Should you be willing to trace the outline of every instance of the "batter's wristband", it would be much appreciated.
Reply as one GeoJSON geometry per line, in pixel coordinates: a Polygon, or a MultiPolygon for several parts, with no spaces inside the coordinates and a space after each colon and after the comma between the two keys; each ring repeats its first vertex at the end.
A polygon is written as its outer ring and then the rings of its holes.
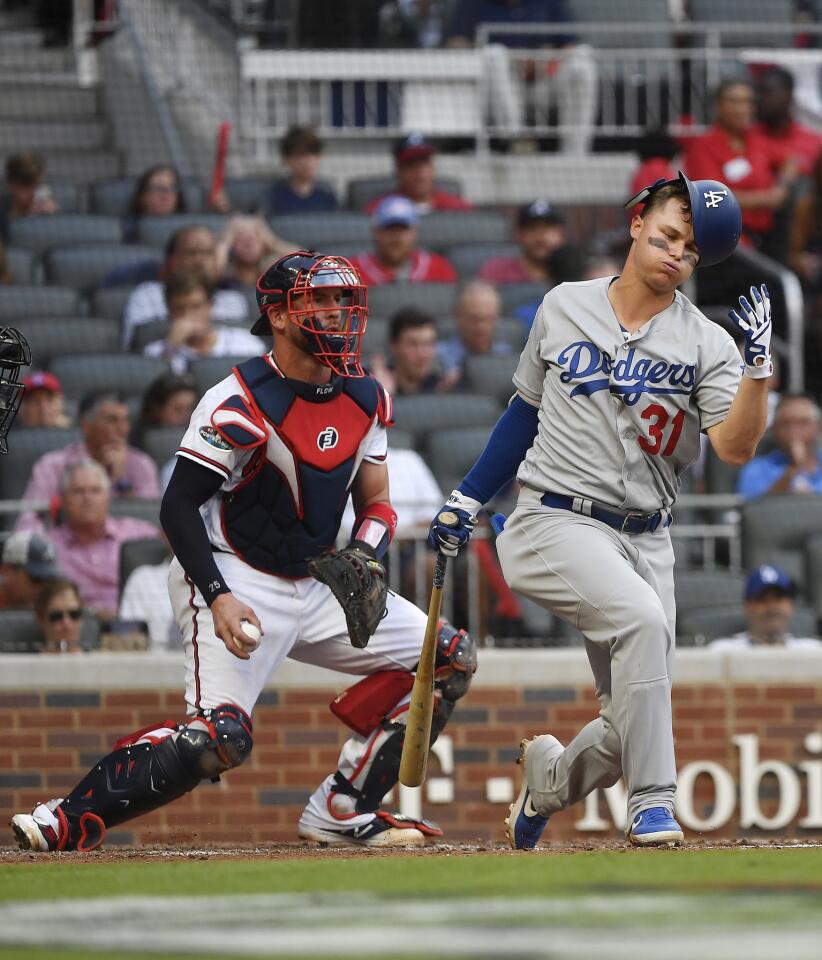
{"type": "Polygon", "coordinates": [[[353,540],[366,544],[373,549],[377,559],[381,558],[386,552],[396,530],[397,522],[397,515],[390,503],[384,501],[369,505],[356,519],[352,535],[353,540]]]}

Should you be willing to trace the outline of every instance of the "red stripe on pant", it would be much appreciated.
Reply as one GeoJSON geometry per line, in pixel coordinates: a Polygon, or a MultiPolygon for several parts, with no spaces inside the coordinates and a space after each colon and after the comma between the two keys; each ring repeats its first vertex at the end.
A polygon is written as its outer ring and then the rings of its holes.
{"type": "Polygon", "coordinates": [[[197,609],[194,603],[195,589],[192,582],[186,574],[185,579],[189,585],[190,589],[189,605],[192,610],[193,632],[192,641],[193,645],[194,659],[195,693],[195,708],[199,711],[201,708],[200,701],[199,658],[197,638],[198,634],[197,609]]]}

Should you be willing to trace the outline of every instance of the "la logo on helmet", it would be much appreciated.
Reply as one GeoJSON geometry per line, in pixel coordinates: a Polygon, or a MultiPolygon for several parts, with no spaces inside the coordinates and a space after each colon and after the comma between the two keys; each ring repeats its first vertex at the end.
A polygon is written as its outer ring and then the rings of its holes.
{"type": "Polygon", "coordinates": [[[718,207],[723,200],[727,197],[727,191],[719,191],[711,190],[704,193],[705,203],[706,207],[711,208],[718,207]]]}

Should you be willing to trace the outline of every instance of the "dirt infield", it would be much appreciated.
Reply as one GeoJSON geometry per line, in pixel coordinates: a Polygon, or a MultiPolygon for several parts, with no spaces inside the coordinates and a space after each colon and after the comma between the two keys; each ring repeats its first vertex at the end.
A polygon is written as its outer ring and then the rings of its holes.
{"type": "MultiPolygon", "coordinates": [[[[407,846],[388,849],[321,846],[301,841],[253,845],[216,845],[200,846],[161,844],[142,847],[114,847],[87,853],[67,852],[45,855],[0,846],[0,865],[23,863],[64,861],[114,863],[201,860],[332,860],[352,857],[385,858],[399,855],[420,857],[489,855],[508,856],[522,856],[523,852],[511,850],[506,843],[433,843],[420,846],[407,846]]],[[[735,849],[822,848],[822,839],[795,840],[789,839],[753,839],[719,840],[698,838],[678,847],[662,851],[673,855],[691,850],[735,849]]],[[[547,856],[600,851],[642,855],[650,851],[635,848],[618,839],[603,839],[598,841],[558,842],[545,844],[531,854],[547,856]]]]}

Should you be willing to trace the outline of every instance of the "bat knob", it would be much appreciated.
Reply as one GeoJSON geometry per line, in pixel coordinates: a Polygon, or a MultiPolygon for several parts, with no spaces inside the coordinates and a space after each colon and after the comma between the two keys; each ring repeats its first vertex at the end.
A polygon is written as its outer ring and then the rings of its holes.
{"type": "Polygon", "coordinates": [[[453,511],[442,511],[437,518],[438,522],[447,527],[455,527],[459,525],[459,518],[453,511]]]}

